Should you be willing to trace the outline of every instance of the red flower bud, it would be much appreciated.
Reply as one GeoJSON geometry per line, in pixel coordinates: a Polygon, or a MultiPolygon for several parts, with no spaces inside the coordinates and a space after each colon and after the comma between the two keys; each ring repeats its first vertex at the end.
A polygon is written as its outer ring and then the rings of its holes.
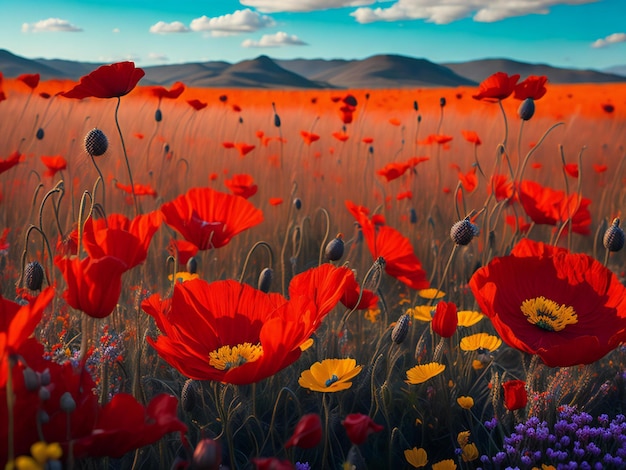
{"type": "Polygon", "coordinates": [[[346,416],[342,423],[351,442],[355,445],[362,445],[367,439],[368,435],[374,432],[381,432],[385,427],[376,423],[368,416],[357,412],[346,416]]]}
{"type": "Polygon", "coordinates": [[[285,445],[285,448],[296,446],[302,448],[312,448],[318,445],[322,437],[322,424],[319,415],[312,413],[302,416],[302,417],[297,424],[293,434],[285,445]]]}
{"type": "Polygon", "coordinates": [[[435,313],[432,322],[432,327],[433,331],[442,337],[447,338],[453,336],[456,330],[458,323],[457,308],[455,304],[451,302],[440,301],[437,305],[435,313]]]}
{"type": "Polygon", "coordinates": [[[527,392],[525,388],[525,382],[521,380],[511,380],[502,384],[504,391],[504,403],[506,408],[511,411],[523,408],[526,406],[528,399],[527,392]]]}

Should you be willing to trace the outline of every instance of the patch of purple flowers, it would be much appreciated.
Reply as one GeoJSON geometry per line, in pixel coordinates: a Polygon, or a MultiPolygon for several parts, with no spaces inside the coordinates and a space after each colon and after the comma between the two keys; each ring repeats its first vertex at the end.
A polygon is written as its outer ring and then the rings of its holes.
{"type": "MultiPolygon", "coordinates": [[[[626,460],[626,417],[620,414],[611,420],[605,413],[594,419],[589,413],[579,411],[576,407],[564,405],[559,407],[556,421],[552,426],[536,417],[530,417],[526,422],[517,424],[511,434],[504,438],[501,449],[492,455],[482,455],[480,459],[482,466],[480,470],[514,468],[523,469],[542,468],[553,468],[557,470],[574,469],[614,469],[625,468],[626,460]]],[[[492,434],[497,426],[493,419],[483,424],[492,434]]]]}

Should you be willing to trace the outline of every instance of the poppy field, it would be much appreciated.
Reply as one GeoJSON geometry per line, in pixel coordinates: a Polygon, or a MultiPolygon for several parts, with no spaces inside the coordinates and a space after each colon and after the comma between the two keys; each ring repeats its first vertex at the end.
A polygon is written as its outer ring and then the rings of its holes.
{"type": "Polygon", "coordinates": [[[476,87],[378,90],[266,90],[189,88],[179,81],[168,88],[142,84],[144,71],[129,61],[101,67],[77,81],[40,81],[37,74],[0,79],[0,463],[11,469],[78,468],[267,469],[570,469],[624,468],[626,461],[626,277],[621,221],[626,195],[626,84],[552,85],[545,77],[493,74],[476,87]]]}

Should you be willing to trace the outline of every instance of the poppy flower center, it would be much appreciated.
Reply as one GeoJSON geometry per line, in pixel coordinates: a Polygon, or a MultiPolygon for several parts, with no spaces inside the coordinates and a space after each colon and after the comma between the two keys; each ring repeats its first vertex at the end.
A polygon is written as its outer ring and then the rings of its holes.
{"type": "Polygon", "coordinates": [[[578,323],[577,315],[573,307],[564,304],[560,305],[553,301],[542,296],[524,300],[520,308],[522,312],[530,323],[548,331],[561,331],[568,325],[578,323]]]}
{"type": "Polygon", "coordinates": [[[229,370],[233,368],[238,367],[248,362],[253,362],[259,359],[263,354],[263,347],[259,344],[247,343],[240,344],[233,346],[223,346],[209,353],[209,364],[219,370],[229,370]]]}
{"type": "Polygon", "coordinates": [[[326,387],[330,387],[333,384],[339,380],[337,375],[333,374],[327,381],[326,379],[325,385],[326,387]]]}

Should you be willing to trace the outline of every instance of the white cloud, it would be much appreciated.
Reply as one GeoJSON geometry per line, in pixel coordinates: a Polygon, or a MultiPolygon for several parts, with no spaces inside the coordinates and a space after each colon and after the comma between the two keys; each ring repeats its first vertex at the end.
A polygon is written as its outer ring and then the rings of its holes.
{"type": "Polygon", "coordinates": [[[164,62],[168,61],[170,59],[164,54],[163,54],[151,52],[147,55],[150,60],[164,62]]]}
{"type": "Polygon", "coordinates": [[[185,26],[182,22],[176,21],[169,23],[162,21],[160,21],[153,25],[149,28],[149,32],[155,34],[185,33],[192,31],[185,26]]]}
{"type": "Polygon", "coordinates": [[[548,14],[552,6],[563,4],[569,5],[591,3],[598,0],[502,0],[498,1],[488,0],[398,0],[387,8],[359,8],[350,14],[360,23],[370,23],[380,21],[423,20],[437,24],[446,24],[466,18],[471,17],[477,22],[494,22],[513,17],[523,16],[531,14],[548,14]]]}
{"type": "Polygon", "coordinates": [[[294,45],[299,46],[308,45],[306,43],[294,35],[289,35],[284,32],[278,32],[274,34],[263,35],[259,41],[255,41],[250,39],[247,39],[242,42],[242,47],[253,48],[275,47],[290,46],[294,45]]]}
{"type": "Polygon", "coordinates": [[[591,47],[596,48],[601,48],[606,47],[612,44],[618,44],[616,43],[626,42],[626,33],[614,33],[602,39],[598,39],[592,43],[591,47]]]}
{"type": "Polygon", "coordinates": [[[239,0],[242,5],[253,7],[262,12],[302,12],[347,7],[362,6],[374,4],[378,0],[239,0]]]}
{"type": "Polygon", "coordinates": [[[249,9],[238,10],[233,13],[211,18],[206,16],[194,19],[190,24],[190,29],[194,31],[209,32],[214,36],[222,36],[253,32],[265,28],[274,26],[275,22],[271,17],[260,14],[249,9]]]}
{"type": "Polygon", "coordinates": [[[35,23],[23,23],[21,31],[27,33],[31,32],[35,33],[42,32],[81,32],[83,29],[72,24],[66,20],[58,18],[47,18],[49,19],[41,20],[35,23]]]}

